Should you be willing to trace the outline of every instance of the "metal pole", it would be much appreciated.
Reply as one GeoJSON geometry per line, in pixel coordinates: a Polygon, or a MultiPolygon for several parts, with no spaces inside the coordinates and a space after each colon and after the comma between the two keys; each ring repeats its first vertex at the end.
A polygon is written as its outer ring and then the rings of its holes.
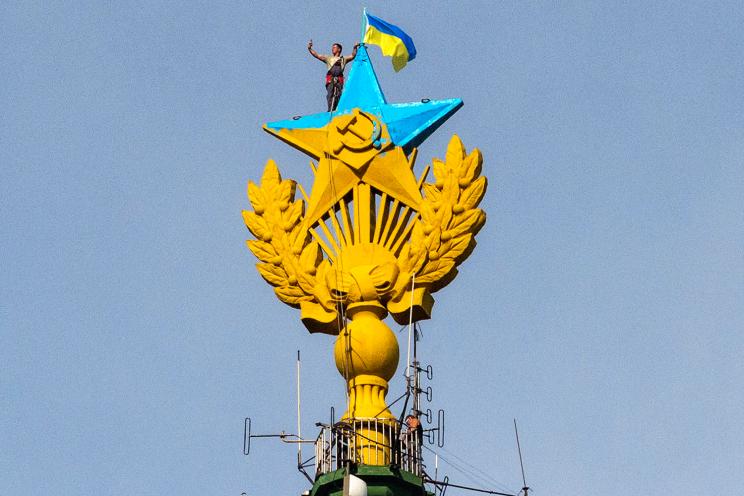
{"type": "MultiPolygon", "coordinates": [[[[300,383],[300,350],[297,350],[297,362],[296,366],[297,372],[297,431],[298,439],[302,441],[301,430],[301,410],[300,383]]],[[[302,456],[301,451],[302,443],[298,443],[298,465],[302,465],[302,456]]]]}
{"type": "Polygon", "coordinates": [[[367,15],[366,7],[364,7],[363,10],[362,22],[361,27],[361,32],[360,43],[363,43],[366,29],[366,25],[367,15]]]}

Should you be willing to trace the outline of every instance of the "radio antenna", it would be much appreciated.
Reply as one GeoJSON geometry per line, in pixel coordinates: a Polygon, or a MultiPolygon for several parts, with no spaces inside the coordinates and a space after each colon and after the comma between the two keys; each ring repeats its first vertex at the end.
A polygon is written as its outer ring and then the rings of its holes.
{"type": "MultiPolygon", "coordinates": [[[[302,439],[301,432],[301,414],[300,379],[300,367],[301,363],[300,354],[300,350],[297,350],[297,361],[296,365],[297,381],[297,433],[298,439],[302,439]]],[[[302,443],[297,443],[298,451],[298,467],[302,466],[302,443]]]]}
{"type": "MultiPolygon", "coordinates": [[[[411,298],[409,312],[408,334],[407,341],[406,373],[405,373],[407,381],[407,386],[410,387],[411,375],[411,347],[412,339],[416,339],[413,335],[414,331],[413,312],[414,295],[415,285],[415,272],[412,276],[411,285],[411,298]]],[[[415,350],[414,355],[415,357],[415,350]]]]}
{"type": "Polygon", "coordinates": [[[524,471],[523,460],[522,456],[521,449],[518,432],[516,419],[514,417],[514,422],[515,434],[518,450],[521,472],[523,481],[523,485],[522,490],[524,496],[528,496],[528,492],[530,488],[526,484],[526,480],[524,471]]]}

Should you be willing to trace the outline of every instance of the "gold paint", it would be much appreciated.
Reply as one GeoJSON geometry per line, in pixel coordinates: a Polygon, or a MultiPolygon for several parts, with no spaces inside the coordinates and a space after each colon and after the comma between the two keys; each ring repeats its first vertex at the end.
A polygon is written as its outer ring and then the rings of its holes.
{"type": "MultiPolygon", "coordinates": [[[[376,117],[358,110],[333,119],[321,134],[316,130],[270,131],[319,160],[317,167],[311,164],[315,178],[310,195],[295,200],[296,182],[282,178],[274,162],[269,159],[259,185],[249,182],[248,195],[253,211],[243,211],[245,224],[256,238],[247,244],[259,261],[257,268],[282,302],[301,309],[301,319],[309,331],[337,335],[334,352],[337,367],[346,382],[350,402],[344,420],[354,423],[370,417],[394,427],[395,420],[385,402],[389,381],[397,369],[399,354],[397,339],[384,320],[389,313],[400,324],[429,318],[434,301],[431,295],[453,280],[458,266],[475,247],[474,236],[485,223],[485,213],[478,207],[488,184],[481,174],[482,156],[477,149],[467,154],[458,136],[451,138],[444,161],[435,159],[432,164],[433,182],[427,182],[428,165],[417,180],[414,174],[415,149],[407,158],[402,149],[391,144],[386,126],[376,117]],[[338,310],[343,309],[350,322],[346,326],[338,310]]],[[[365,446],[363,439],[375,435],[378,440],[381,432],[359,433],[363,463],[389,464],[390,450],[380,451],[379,446],[365,446]]]]}

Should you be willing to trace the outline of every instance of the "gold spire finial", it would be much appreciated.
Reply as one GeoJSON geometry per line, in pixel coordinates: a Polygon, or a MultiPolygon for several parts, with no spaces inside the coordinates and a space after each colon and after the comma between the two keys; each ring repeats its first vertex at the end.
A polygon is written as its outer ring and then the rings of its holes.
{"type": "Polygon", "coordinates": [[[468,154],[458,136],[451,138],[444,161],[433,160],[434,182],[426,182],[429,166],[417,180],[413,171],[416,149],[409,156],[391,142],[386,125],[374,115],[355,109],[352,113],[334,117],[322,132],[291,129],[271,132],[319,159],[310,196],[296,200],[296,182],[282,178],[274,162],[269,159],[259,184],[248,183],[248,196],[254,211],[243,211],[245,224],[257,239],[246,242],[259,261],[257,269],[283,303],[300,308],[302,321],[310,331],[338,335],[334,351],[336,365],[346,381],[349,394],[349,408],[343,417],[349,421],[372,417],[394,425],[395,420],[385,403],[388,381],[394,374],[399,360],[397,338],[383,321],[389,312],[399,324],[430,318],[433,301],[431,294],[454,280],[458,266],[475,247],[474,236],[485,223],[485,213],[478,207],[488,184],[481,174],[482,156],[477,149],[468,154]]]}

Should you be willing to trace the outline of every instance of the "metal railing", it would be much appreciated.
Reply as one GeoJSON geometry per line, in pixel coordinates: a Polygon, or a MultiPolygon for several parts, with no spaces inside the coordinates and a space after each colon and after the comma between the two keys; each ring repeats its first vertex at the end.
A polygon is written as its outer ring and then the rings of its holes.
{"type": "Polygon", "coordinates": [[[356,418],[342,421],[332,425],[321,425],[321,430],[315,442],[315,463],[316,477],[325,473],[332,472],[349,464],[386,465],[395,465],[418,476],[423,476],[423,466],[421,452],[422,430],[401,429],[397,420],[386,418],[356,418]]]}

